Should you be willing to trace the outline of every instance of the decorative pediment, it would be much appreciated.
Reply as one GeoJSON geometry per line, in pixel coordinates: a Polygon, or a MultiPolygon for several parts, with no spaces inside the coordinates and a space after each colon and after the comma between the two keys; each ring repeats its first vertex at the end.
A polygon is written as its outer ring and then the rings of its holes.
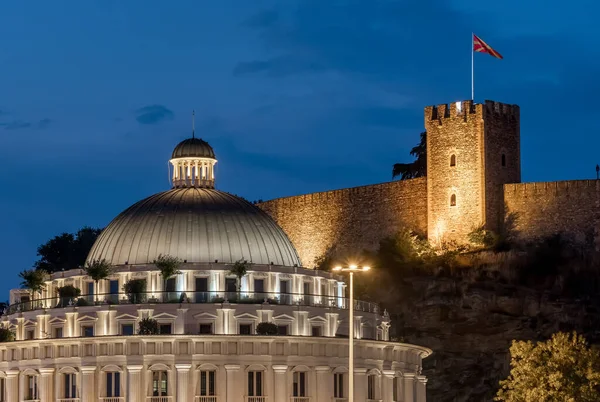
{"type": "Polygon", "coordinates": [[[154,315],[153,316],[152,318],[157,319],[176,319],[177,317],[177,315],[170,314],[165,312],[162,313],[154,315]]]}
{"type": "Polygon", "coordinates": [[[308,319],[309,322],[327,322],[327,319],[321,316],[315,316],[313,317],[308,319]]]}
{"type": "Polygon", "coordinates": [[[235,319],[258,319],[259,317],[255,315],[253,315],[249,313],[242,313],[242,314],[234,316],[235,319]]]}
{"type": "Polygon", "coordinates": [[[36,326],[38,322],[30,320],[25,320],[23,324],[25,327],[30,326],[36,326]]]}
{"type": "Polygon", "coordinates": [[[289,315],[285,314],[280,314],[282,315],[274,316],[273,319],[276,320],[282,320],[293,321],[295,318],[289,315]]]}
{"type": "Polygon", "coordinates": [[[85,315],[80,317],[76,320],[79,322],[85,322],[96,321],[97,319],[97,317],[93,317],[88,315],[85,315]]]}
{"type": "Polygon", "coordinates": [[[198,313],[192,316],[196,319],[202,319],[209,318],[214,319],[218,318],[217,315],[206,312],[201,312],[203,313],[198,313]]]}
{"type": "Polygon", "coordinates": [[[114,317],[118,320],[137,320],[138,316],[129,314],[123,314],[116,317],[114,317]]]}
{"type": "Polygon", "coordinates": [[[61,317],[54,317],[48,321],[50,322],[48,323],[53,324],[62,324],[66,322],[66,319],[61,317]]]}

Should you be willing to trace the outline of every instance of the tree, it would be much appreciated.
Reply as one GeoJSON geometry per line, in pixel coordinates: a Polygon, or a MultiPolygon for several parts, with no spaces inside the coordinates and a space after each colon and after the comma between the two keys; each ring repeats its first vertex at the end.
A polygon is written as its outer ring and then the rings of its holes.
{"type": "Polygon", "coordinates": [[[54,237],[38,247],[37,254],[40,258],[34,265],[36,269],[42,269],[49,273],[76,268],[83,266],[90,250],[95,241],[102,230],[98,228],[84,227],[74,233],[63,233],[54,237]]]}
{"type": "Polygon", "coordinates": [[[92,261],[88,262],[84,269],[87,275],[94,280],[95,284],[94,288],[95,290],[95,297],[97,297],[98,291],[98,284],[100,280],[104,280],[114,272],[114,269],[105,259],[92,261]]]}
{"type": "Polygon", "coordinates": [[[410,154],[416,158],[412,163],[397,163],[393,165],[392,178],[400,177],[401,180],[403,180],[426,176],[427,162],[426,139],[427,133],[423,131],[420,135],[420,143],[411,149],[410,154]]]}
{"type": "Polygon", "coordinates": [[[155,264],[159,270],[162,278],[163,278],[163,288],[166,292],[166,284],[168,279],[180,273],[179,268],[181,265],[181,261],[176,257],[168,255],[163,255],[161,253],[155,261],[155,264]]]}
{"type": "Polygon", "coordinates": [[[507,402],[591,402],[600,400],[600,355],[598,351],[590,348],[584,337],[574,332],[572,334],[566,333],[555,333],[550,340],[536,343],[529,341],[513,341],[510,351],[511,355],[511,370],[508,378],[500,382],[501,388],[498,392],[495,400],[507,402]]]}
{"type": "Polygon", "coordinates": [[[159,325],[157,320],[152,318],[142,318],[139,323],[139,327],[138,332],[139,335],[156,335],[160,333],[159,325]]]}
{"type": "Polygon", "coordinates": [[[7,328],[1,327],[0,328],[0,343],[3,342],[7,342],[14,341],[15,339],[15,333],[7,328]]]}
{"type": "Polygon", "coordinates": [[[47,277],[47,272],[43,270],[37,269],[31,269],[29,270],[25,270],[18,274],[22,280],[21,284],[22,288],[30,290],[32,302],[35,300],[35,294],[41,292],[45,287],[45,281],[47,277]]]}
{"type": "Polygon", "coordinates": [[[247,275],[247,272],[249,264],[247,261],[243,260],[237,260],[232,267],[229,272],[231,275],[235,275],[237,279],[237,284],[236,282],[238,293],[241,291],[241,281],[244,276],[247,275]]]}
{"type": "Polygon", "coordinates": [[[269,322],[262,322],[257,325],[256,330],[257,334],[262,335],[277,335],[279,332],[278,327],[275,323],[269,322]]]}

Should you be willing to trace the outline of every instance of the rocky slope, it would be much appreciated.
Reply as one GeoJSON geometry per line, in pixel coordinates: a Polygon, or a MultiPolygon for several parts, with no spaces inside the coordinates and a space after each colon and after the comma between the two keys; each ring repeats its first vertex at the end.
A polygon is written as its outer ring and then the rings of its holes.
{"type": "Polygon", "coordinates": [[[394,335],[401,340],[430,347],[435,351],[425,362],[424,374],[428,377],[428,402],[473,401],[492,401],[497,390],[499,380],[506,377],[510,367],[508,350],[513,339],[524,340],[547,339],[553,332],[573,330],[583,333],[590,342],[595,343],[600,339],[600,301],[587,297],[560,297],[554,292],[530,286],[519,286],[504,283],[496,278],[482,277],[478,278],[412,274],[395,281],[394,288],[382,302],[392,313],[394,335]]]}

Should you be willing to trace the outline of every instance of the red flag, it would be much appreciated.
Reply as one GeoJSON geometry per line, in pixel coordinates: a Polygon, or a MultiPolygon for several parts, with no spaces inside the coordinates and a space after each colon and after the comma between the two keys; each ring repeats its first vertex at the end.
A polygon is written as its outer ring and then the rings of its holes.
{"type": "Polygon", "coordinates": [[[473,51],[476,52],[480,52],[489,54],[494,57],[501,59],[503,59],[502,55],[501,55],[481,39],[475,35],[473,35],[473,51]]]}

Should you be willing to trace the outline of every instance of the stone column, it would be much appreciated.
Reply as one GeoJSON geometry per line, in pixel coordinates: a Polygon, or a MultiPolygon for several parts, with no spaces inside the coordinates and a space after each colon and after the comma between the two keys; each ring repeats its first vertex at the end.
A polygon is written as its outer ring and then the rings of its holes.
{"type": "Polygon", "coordinates": [[[393,383],[395,374],[395,370],[383,370],[382,385],[382,392],[381,396],[383,401],[395,401],[393,392],[394,390],[393,383]]]}
{"type": "Polygon", "coordinates": [[[141,378],[141,371],[143,367],[142,365],[128,365],[127,368],[128,375],[127,392],[127,402],[140,402],[145,401],[144,394],[144,390],[142,389],[141,378]]]}
{"type": "Polygon", "coordinates": [[[310,387],[315,391],[310,395],[317,400],[315,402],[331,402],[333,395],[332,389],[333,375],[329,366],[315,366],[316,378],[316,382],[315,387],[310,387]]]}
{"type": "Polygon", "coordinates": [[[229,364],[225,365],[226,375],[226,397],[225,402],[237,402],[241,400],[243,396],[243,392],[246,388],[245,385],[240,387],[237,383],[238,378],[239,374],[238,373],[240,369],[240,365],[234,365],[229,364]]]}
{"type": "Polygon", "coordinates": [[[41,402],[53,402],[52,390],[53,388],[53,374],[55,370],[54,368],[39,368],[40,375],[39,380],[39,397],[41,402]]]}
{"type": "Polygon", "coordinates": [[[177,388],[176,401],[179,402],[189,402],[188,394],[190,381],[189,376],[191,364],[176,364],[177,376],[176,384],[177,388]]]}
{"type": "Polygon", "coordinates": [[[273,365],[272,367],[274,374],[274,378],[273,385],[274,389],[272,394],[274,395],[274,401],[286,401],[289,397],[287,391],[287,379],[288,365],[273,365]]]}
{"type": "Polygon", "coordinates": [[[81,398],[81,402],[95,402],[97,401],[95,393],[96,389],[95,384],[95,378],[96,366],[85,366],[81,368],[82,377],[81,398]]]}
{"type": "Polygon", "coordinates": [[[427,379],[424,375],[420,375],[416,377],[416,402],[426,402],[426,387],[427,379]]]}
{"type": "Polygon", "coordinates": [[[414,388],[415,374],[413,373],[404,373],[404,402],[415,402],[414,388]]]}
{"type": "Polygon", "coordinates": [[[367,375],[366,377],[367,369],[365,368],[355,368],[354,373],[355,373],[354,380],[354,402],[366,402],[367,394],[367,375]]]}
{"type": "Polygon", "coordinates": [[[6,398],[7,402],[18,402],[19,390],[19,383],[18,379],[19,371],[17,370],[10,370],[6,372],[6,398]]]}

